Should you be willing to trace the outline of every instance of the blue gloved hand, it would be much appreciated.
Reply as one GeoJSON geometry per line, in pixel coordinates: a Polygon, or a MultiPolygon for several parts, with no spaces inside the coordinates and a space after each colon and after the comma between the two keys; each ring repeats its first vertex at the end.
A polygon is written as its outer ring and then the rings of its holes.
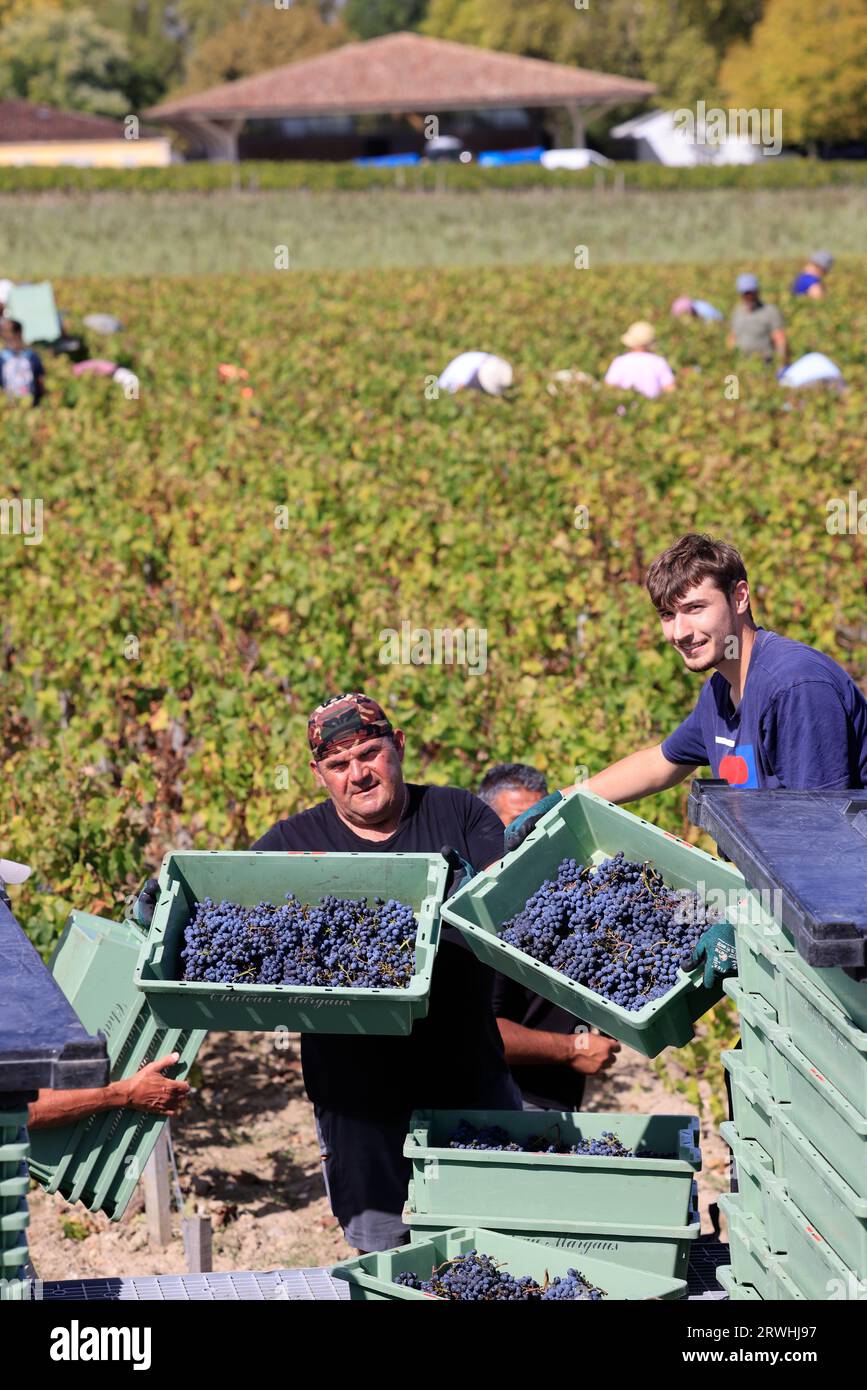
{"type": "Polygon", "coordinates": [[[704,961],[703,985],[707,988],[712,988],[716,980],[738,973],[734,926],[729,921],[722,921],[711,926],[699,938],[688,967],[694,969],[704,961]]]}
{"type": "Polygon", "coordinates": [[[439,851],[453,870],[462,872],[462,876],[457,880],[453,889],[453,893],[470,881],[477,874],[475,868],[452,847],[445,846],[439,851]]]}
{"type": "Polygon", "coordinates": [[[508,853],[520,846],[542,817],[563,799],[562,792],[556,791],[546,796],[522,813],[506,827],[504,839],[505,852],[508,853]]]}
{"type": "Polygon", "coordinates": [[[160,895],[160,887],[157,879],[149,878],[140,889],[133,902],[130,913],[131,919],[139,926],[145,929],[149,928],[152,920],[155,907],[160,895]]]}

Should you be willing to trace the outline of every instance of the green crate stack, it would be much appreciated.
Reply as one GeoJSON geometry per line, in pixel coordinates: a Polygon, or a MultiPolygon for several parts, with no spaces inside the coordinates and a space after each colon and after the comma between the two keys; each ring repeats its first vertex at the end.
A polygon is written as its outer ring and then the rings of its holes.
{"type": "MultiPolygon", "coordinates": [[[[88,1031],[106,1035],[112,1082],[130,1078],[144,1065],[176,1051],[180,1059],[168,1075],[185,1078],[206,1035],[204,1030],[165,1028],[153,1018],[144,995],[134,986],[133,972],[145,935],[129,923],[118,924],[88,913],[72,912],[50,963],[52,974],[88,1031]]],[[[39,1128],[31,1136],[29,1166],[31,1175],[50,1192],[58,1191],[70,1202],[79,1201],[91,1211],[103,1210],[113,1221],[121,1219],[165,1122],[161,1117],[127,1108],[113,1108],[66,1125],[39,1128]]]]}
{"type": "Polygon", "coordinates": [[[724,1125],[721,1133],[733,1151],[739,1176],[739,1192],[725,1200],[732,1253],[731,1279],[736,1287],[751,1286],[764,1298],[852,1299],[867,1296],[867,1030],[867,985],[852,980],[840,969],[809,968],[756,897],[735,916],[739,975],[724,986],[740,1015],[742,1050],[722,1057],[731,1081],[734,1124],[724,1125]]]}
{"type": "Polygon", "coordinates": [[[621,849],[629,860],[652,863],[670,889],[696,891],[708,900],[721,899],[727,915],[747,903],[748,889],[739,870],[580,787],[545,815],[519,848],[467,883],[442,906],[442,917],[461,931],[476,954],[488,965],[647,1056],[656,1056],[666,1047],[687,1045],[695,1035],[695,1022],[719,1001],[721,990],[703,987],[702,971],[680,972],[677,983],[664,996],[635,1011],[627,1010],[501,940],[502,929],[546,879],[551,878],[564,858],[574,858],[579,865],[598,865],[621,849]]]}
{"type": "Polygon", "coordinates": [[[432,1296],[394,1283],[394,1279],[400,1272],[412,1272],[422,1279],[428,1279],[433,1269],[472,1250],[489,1255],[516,1277],[528,1274],[540,1284],[566,1274],[569,1268],[576,1268],[595,1286],[602,1290],[605,1298],[618,1300],[681,1299],[686,1295],[686,1279],[648,1271],[577,1254],[572,1249],[560,1249],[481,1228],[456,1228],[439,1231],[407,1246],[363,1256],[334,1266],[331,1271],[334,1278],[345,1280],[349,1285],[351,1299],[372,1300],[430,1301],[432,1296]]]}
{"type": "Polygon", "coordinates": [[[20,1300],[23,1296],[25,1272],[28,1261],[26,1229],[29,1222],[27,1191],[29,1184],[26,1163],[28,1152],[27,1111],[0,1110],[0,1301],[20,1300]]]}

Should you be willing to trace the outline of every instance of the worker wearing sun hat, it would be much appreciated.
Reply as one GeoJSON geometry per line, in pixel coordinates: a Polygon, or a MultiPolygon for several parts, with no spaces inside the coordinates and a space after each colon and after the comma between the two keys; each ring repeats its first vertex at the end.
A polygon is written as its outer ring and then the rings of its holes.
{"type": "Polygon", "coordinates": [[[728,342],[730,347],[737,347],[742,353],[753,356],[759,355],[768,363],[776,356],[780,365],[785,366],[788,356],[788,343],[782,314],[776,306],[763,303],[761,297],[758,277],[752,273],[742,273],[737,277],[736,287],[740,300],[732,314],[728,342]]]}
{"type": "MultiPolygon", "coordinates": [[[[457,930],[441,922],[427,1017],[417,1020],[409,1036],[303,1034],[301,1045],[303,1078],[314,1108],[327,1195],[349,1243],[364,1251],[389,1249],[409,1236],[402,1215],[412,1166],[402,1152],[413,1109],[521,1109],[521,1097],[508,1069],[492,1006],[493,973],[475,957],[457,930]]],[[[253,850],[308,851],[366,854],[439,853],[448,846],[451,869],[446,894],[455,890],[471,865],[482,870],[503,854],[503,825],[492,809],[476,796],[459,788],[407,783],[403,776],[405,738],[376,700],[356,690],[326,700],[311,713],[307,731],[314,781],[328,793],[326,799],[277,823],[253,845],[253,850]]]]}
{"type": "Polygon", "coordinates": [[[655,339],[655,331],[652,325],[646,321],[637,321],[632,323],[620,340],[630,351],[616,357],[610,365],[605,377],[605,384],[623,389],[636,391],[648,398],[656,398],[663,392],[669,392],[675,389],[674,373],[664,356],[650,351],[655,339]]]}
{"type": "Polygon", "coordinates": [[[802,270],[793,282],[790,291],[796,296],[820,299],[825,297],[824,277],[830,272],[834,263],[834,258],[828,251],[820,250],[812,254],[802,270]]]}
{"type": "Polygon", "coordinates": [[[461,353],[450,361],[438,379],[438,386],[452,394],[463,389],[474,388],[493,396],[501,396],[513,383],[513,370],[510,363],[501,357],[490,353],[474,351],[461,353]]]}

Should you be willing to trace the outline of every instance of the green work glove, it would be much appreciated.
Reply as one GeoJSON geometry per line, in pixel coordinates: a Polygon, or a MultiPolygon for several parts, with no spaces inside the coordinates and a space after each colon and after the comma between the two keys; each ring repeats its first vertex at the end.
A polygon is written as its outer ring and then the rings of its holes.
{"type": "Polygon", "coordinates": [[[546,796],[522,813],[506,827],[504,839],[505,851],[507,854],[520,846],[542,817],[563,799],[562,793],[557,791],[546,796]]]}
{"type": "Polygon", "coordinates": [[[707,988],[712,988],[716,980],[737,973],[737,960],[734,927],[729,921],[722,921],[711,926],[699,938],[690,962],[690,968],[695,968],[704,961],[703,985],[707,988]]]}

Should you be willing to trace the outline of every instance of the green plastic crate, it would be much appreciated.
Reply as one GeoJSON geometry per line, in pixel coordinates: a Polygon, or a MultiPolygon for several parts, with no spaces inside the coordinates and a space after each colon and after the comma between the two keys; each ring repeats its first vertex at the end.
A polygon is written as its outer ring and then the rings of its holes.
{"type": "MultiPolygon", "coordinates": [[[[819,1231],[785,1192],[778,1187],[772,1194],[779,1218],[787,1226],[786,1255],[772,1257],[781,1263],[787,1276],[805,1298],[809,1300],[827,1301],[864,1300],[867,1296],[867,1285],[835,1252],[819,1231]]],[[[732,1201],[730,1197],[721,1199],[721,1204],[732,1201]]]]}
{"type": "MultiPolygon", "coordinates": [[[[89,1032],[105,1034],[112,1081],[130,1078],[145,1064],[176,1051],[180,1057],[171,1074],[180,1080],[186,1076],[206,1035],[203,1030],[167,1029],[154,1020],[146,1000],[133,983],[133,971],[145,936],[134,925],[114,923],[87,913],[72,912],[50,963],[52,974],[89,1032]]],[[[126,1108],[99,1112],[69,1124],[36,1129],[30,1134],[30,1174],[51,1192],[58,1191],[70,1202],[79,1201],[91,1211],[103,1210],[113,1221],[121,1219],[166,1121],[161,1117],[126,1108]]]]}
{"type": "Polygon", "coordinates": [[[137,985],[145,993],[155,1017],[165,1025],[223,1030],[271,1030],[279,1027],[310,1033],[408,1035],[416,1019],[426,1016],[439,926],[439,913],[450,869],[441,854],[255,852],[185,852],[166,855],[160,873],[161,894],[134,974],[137,985]],[[407,989],[381,989],[186,982],[180,979],[184,932],[197,904],[208,897],[252,907],[262,901],[280,904],[291,891],[304,903],[315,904],[328,894],[344,898],[394,898],[413,907],[417,921],[414,975],[407,989]]]}
{"type": "Polygon", "coordinates": [[[802,1132],[860,1197],[867,1197],[867,1121],[793,1043],[783,1030],[778,1030],[775,1043],[788,1068],[792,1118],[802,1132]]]}
{"type": "Polygon", "coordinates": [[[25,1230],[29,1224],[29,1211],[26,1195],[19,1198],[16,1207],[0,1217],[0,1248],[9,1248],[16,1243],[21,1232],[25,1230]]]}
{"type": "Polygon", "coordinates": [[[777,1023],[774,1009],[760,996],[746,993],[738,979],[730,978],[724,981],[724,991],[732,1000],[739,1014],[742,1049],[746,1065],[761,1073],[772,1099],[781,1102],[787,1102],[791,1099],[790,1092],[789,1071],[776,1045],[782,1031],[777,1023]]]}
{"type": "Polygon", "coordinates": [[[728,1226],[732,1275],[740,1285],[754,1287],[762,1301],[802,1301],[806,1297],[791,1274],[785,1257],[775,1255],[770,1251],[760,1222],[754,1217],[747,1215],[740,1200],[740,1194],[723,1194],[719,1200],[720,1209],[725,1216],[728,1226]]]}
{"type": "Polygon", "coordinates": [[[394,1284],[393,1280],[400,1272],[409,1271],[427,1279],[434,1268],[474,1249],[489,1255],[517,1277],[528,1274],[539,1282],[565,1275],[570,1267],[576,1268],[610,1299],[635,1301],[648,1299],[675,1300],[685,1297],[687,1284],[684,1280],[582,1256],[578,1264],[574,1252],[519,1239],[483,1228],[457,1228],[442,1231],[414,1244],[345,1261],[331,1268],[332,1277],[349,1283],[351,1300],[440,1301],[422,1292],[394,1284]]]}
{"type": "Polygon", "coordinates": [[[29,1187],[29,1175],[26,1165],[23,1161],[18,1166],[17,1174],[0,1179],[0,1221],[5,1216],[17,1210],[21,1197],[26,1197],[29,1187]]]}
{"type": "Polygon", "coordinates": [[[475,953],[487,964],[588,1023],[596,1026],[650,1058],[669,1046],[684,1046],[694,1037],[694,1022],[720,1000],[721,988],[704,989],[701,970],[680,973],[678,982],[667,995],[632,1013],[500,940],[499,933],[547,878],[553,877],[562,859],[572,857],[581,865],[597,865],[621,849],[630,861],[651,861],[670,888],[724,894],[729,912],[744,904],[748,890],[740,871],[582,788],[547,813],[520,847],[495,866],[475,876],[443,905],[442,916],[464,934],[475,953]]]}
{"type": "Polygon", "coordinates": [[[782,1178],[775,1174],[773,1159],[754,1141],[740,1138],[735,1123],[727,1122],[720,1126],[720,1136],[732,1150],[737,1167],[739,1205],[744,1214],[758,1222],[765,1242],[772,1254],[785,1253],[787,1232],[777,1217],[777,1210],[770,1197],[775,1186],[782,1186],[782,1178]]]}
{"type": "Polygon", "coordinates": [[[24,1272],[29,1259],[29,1250],[27,1245],[25,1232],[16,1233],[16,1237],[8,1246],[0,1245],[0,1280],[18,1280],[24,1278],[24,1272]]]}
{"type": "Polygon", "coordinates": [[[764,925],[739,920],[737,928],[738,978],[744,991],[759,995],[775,1010],[778,1022],[787,1029],[799,1048],[863,1115],[867,1116],[867,1035],[825,989],[819,987],[813,979],[818,972],[806,967],[795,951],[780,949],[781,932],[767,917],[764,925]]]}
{"type": "MultiPolygon", "coordinates": [[[[572,1252],[574,1259],[587,1257],[628,1266],[679,1279],[687,1279],[690,1251],[701,1230],[697,1207],[697,1191],[693,1185],[688,1224],[670,1226],[559,1219],[555,1222],[521,1218],[487,1223],[487,1227],[518,1238],[572,1252]]],[[[408,1202],[403,1214],[413,1244],[456,1226],[455,1214],[419,1214],[415,1209],[414,1182],[409,1183],[408,1202]]]]}
{"type": "Polygon", "coordinates": [[[413,1207],[417,1215],[462,1212],[463,1220],[452,1224],[497,1226],[502,1219],[556,1222],[567,1212],[571,1221],[615,1221],[619,1224],[642,1223],[651,1211],[656,1225],[680,1225],[687,1221],[694,1175],[701,1167],[698,1120],[695,1116],[594,1113],[425,1110],[413,1114],[403,1153],[412,1161],[413,1207]],[[478,1128],[497,1124],[519,1142],[544,1131],[556,1142],[572,1143],[613,1131],[627,1146],[677,1154],[673,1159],[613,1158],[448,1148],[448,1140],[463,1118],[478,1128]]]}
{"type": "Polygon", "coordinates": [[[753,1286],[739,1283],[735,1278],[731,1266],[721,1266],[716,1269],[716,1280],[725,1291],[730,1301],[762,1301],[761,1296],[753,1286]]]}
{"type": "Polygon", "coordinates": [[[755,1141],[769,1155],[776,1166],[780,1163],[779,1146],[779,1135],[773,1120],[773,1102],[768,1092],[766,1080],[761,1073],[746,1065],[742,1050],[721,1053],[721,1061],[730,1078],[734,1119],[738,1135],[741,1139],[755,1141]]]}
{"type": "Polygon", "coordinates": [[[775,1119],[781,1130],[781,1162],[780,1175],[793,1202],[823,1237],[843,1262],[867,1285],[867,1198],[859,1196],[778,1106],[775,1119]]]}
{"type": "Polygon", "coordinates": [[[769,915],[762,910],[754,894],[750,894],[750,903],[734,916],[739,981],[747,993],[758,995],[775,1010],[778,1018],[783,1022],[783,962],[794,953],[784,948],[784,939],[780,928],[769,915]]]}
{"type": "Polygon", "coordinates": [[[789,958],[783,957],[783,1014],[781,1019],[799,1049],[828,1079],[863,1116],[867,1117],[867,1033],[858,1028],[838,1005],[814,986],[789,958]]]}

